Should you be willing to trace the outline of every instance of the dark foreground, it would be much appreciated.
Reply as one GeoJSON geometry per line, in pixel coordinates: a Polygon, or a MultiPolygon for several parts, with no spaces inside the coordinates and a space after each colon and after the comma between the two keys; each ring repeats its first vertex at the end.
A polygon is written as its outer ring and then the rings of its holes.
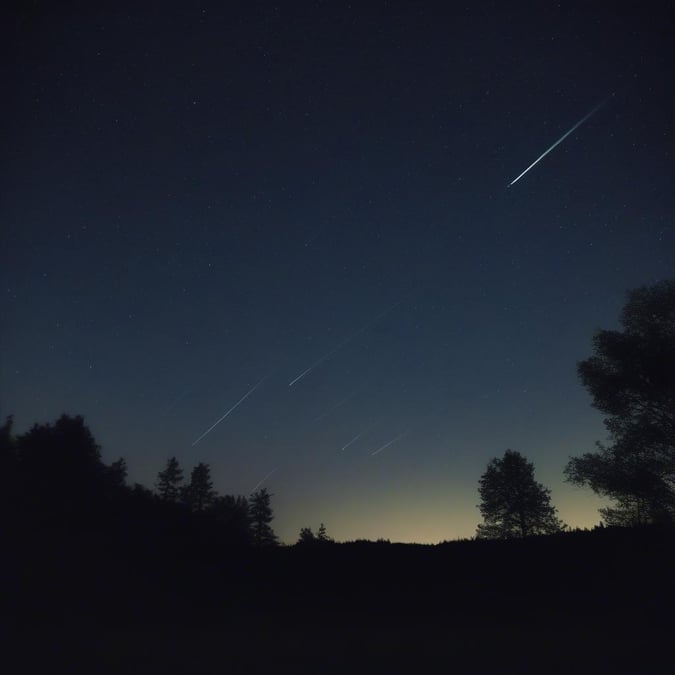
{"type": "Polygon", "coordinates": [[[461,542],[431,547],[364,543],[315,546],[171,557],[131,544],[125,549],[95,534],[72,541],[63,533],[36,540],[16,537],[3,561],[3,617],[11,645],[3,660],[17,659],[11,673],[136,673],[140,675],[198,673],[672,673],[675,593],[675,543],[672,532],[656,530],[599,530],[517,542],[461,542]]]}

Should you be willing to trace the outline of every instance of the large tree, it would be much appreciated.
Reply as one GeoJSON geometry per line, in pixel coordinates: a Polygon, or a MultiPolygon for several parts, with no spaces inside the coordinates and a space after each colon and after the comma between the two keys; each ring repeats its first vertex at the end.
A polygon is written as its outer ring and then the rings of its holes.
{"type": "Polygon", "coordinates": [[[479,480],[479,493],[481,498],[480,511],[484,521],[477,529],[477,538],[509,538],[540,534],[551,534],[560,531],[565,527],[558,518],[555,509],[550,503],[550,491],[534,479],[534,465],[518,452],[508,449],[502,458],[494,458],[488,464],[487,469],[479,480]]]}
{"type": "Polygon", "coordinates": [[[25,433],[13,438],[7,423],[1,435],[11,441],[11,473],[13,501],[11,507],[17,520],[26,519],[32,523],[59,527],[82,526],[103,527],[103,519],[112,519],[127,493],[126,482],[127,467],[124,460],[120,459],[107,466],[102,460],[100,448],[81,416],[62,415],[53,423],[35,424],[25,433]]]}
{"type": "Polygon", "coordinates": [[[249,500],[253,543],[259,546],[268,546],[277,544],[277,537],[270,525],[274,517],[270,501],[272,496],[265,487],[252,494],[249,500]]]}
{"type": "Polygon", "coordinates": [[[578,372],[583,384],[591,394],[594,406],[606,415],[605,425],[609,433],[608,444],[598,443],[598,450],[570,459],[565,471],[568,480],[578,485],[588,486],[598,494],[613,499],[613,506],[600,510],[607,524],[632,525],[653,522],[672,522],[675,518],[675,281],[670,280],[631,291],[620,317],[621,330],[599,330],[594,337],[594,355],[578,364],[578,372]]]}

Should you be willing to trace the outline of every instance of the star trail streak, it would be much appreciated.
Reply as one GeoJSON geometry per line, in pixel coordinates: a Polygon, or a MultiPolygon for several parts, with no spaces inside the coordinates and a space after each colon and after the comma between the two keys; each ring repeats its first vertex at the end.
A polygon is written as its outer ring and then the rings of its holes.
{"type": "Polygon", "coordinates": [[[341,451],[343,451],[349,447],[358,440],[362,436],[364,432],[361,432],[355,436],[346,444],[341,448],[341,451]]]}
{"type": "Polygon", "coordinates": [[[260,487],[277,471],[279,467],[275,467],[277,468],[272,469],[269,473],[254,486],[251,491],[251,494],[255,492],[260,487]]]}
{"type": "Polygon", "coordinates": [[[372,451],[371,456],[374,456],[378,454],[395,443],[403,437],[409,432],[405,431],[397,436],[393,439],[383,445],[373,452],[372,451]]]}
{"type": "Polygon", "coordinates": [[[258,388],[267,377],[267,376],[263,378],[252,388],[234,405],[228,410],[210,427],[192,443],[193,448],[196,445],[218,425],[230,415],[245,400],[258,388]]]}
{"type": "Polygon", "coordinates": [[[290,382],[288,386],[291,387],[303,378],[322,363],[331,357],[343,347],[360,335],[397,307],[404,301],[405,297],[400,300],[377,315],[365,324],[355,332],[350,335],[335,347],[320,358],[307,368],[290,382]]]}

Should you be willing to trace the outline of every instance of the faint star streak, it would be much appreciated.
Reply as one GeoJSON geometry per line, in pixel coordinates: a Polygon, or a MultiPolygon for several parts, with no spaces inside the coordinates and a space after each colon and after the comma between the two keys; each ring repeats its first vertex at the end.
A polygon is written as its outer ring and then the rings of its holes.
{"type": "Polygon", "coordinates": [[[360,432],[350,441],[346,445],[341,448],[341,452],[346,449],[363,436],[369,431],[379,424],[382,418],[381,415],[373,422],[360,432]]]}
{"type": "Polygon", "coordinates": [[[383,445],[375,451],[371,453],[371,456],[375,456],[399,440],[407,434],[408,430],[397,436],[393,439],[383,445]]]}
{"type": "Polygon", "coordinates": [[[290,382],[288,386],[290,387],[300,380],[343,347],[361,334],[374,324],[401,304],[407,295],[403,298],[374,317],[355,332],[350,335],[331,350],[316,361],[290,382]]]}
{"type": "Polygon", "coordinates": [[[326,356],[321,359],[312,366],[311,366],[304,371],[298,376],[290,382],[288,386],[292,386],[298,381],[301,379],[308,373],[317,365],[326,358],[328,357],[326,356]]]}
{"type": "Polygon", "coordinates": [[[255,492],[261,485],[277,471],[279,467],[276,467],[270,471],[264,478],[257,483],[251,491],[251,494],[255,492]]]}
{"type": "Polygon", "coordinates": [[[361,432],[358,434],[351,440],[345,445],[341,448],[341,451],[343,451],[349,447],[354,443],[362,436],[364,432],[361,432]]]}
{"type": "Polygon", "coordinates": [[[607,99],[605,99],[588,113],[551,146],[530,165],[510,183],[509,183],[507,187],[511,187],[513,185],[528,172],[548,154],[567,138],[572,133],[602,107],[606,104],[607,99]]]}
{"type": "Polygon", "coordinates": [[[192,443],[192,448],[197,444],[219,424],[225,419],[258,388],[267,377],[266,375],[252,388],[234,405],[228,410],[210,427],[192,443]]]}

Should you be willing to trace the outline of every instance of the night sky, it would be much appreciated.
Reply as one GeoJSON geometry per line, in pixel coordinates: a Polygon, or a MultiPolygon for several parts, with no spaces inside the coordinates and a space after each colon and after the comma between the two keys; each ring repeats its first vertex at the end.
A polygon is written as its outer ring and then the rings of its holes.
{"type": "Polygon", "coordinates": [[[675,11],[671,2],[631,3],[562,2],[138,3],[111,3],[22,3],[5,26],[10,68],[5,84],[0,215],[0,414],[14,414],[17,432],[65,413],[84,415],[108,461],[125,456],[131,480],[151,486],[169,456],[176,455],[187,472],[199,461],[208,462],[220,493],[248,494],[261,483],[272,491],[276,530],[283,542],[295,542],[300,527],[324,524],[334,538],[431,542],[473,535],[479,521],[477,483],[489,460],[511,447],[529,457],[567,524],[586,527],[599,522],[597,497],[562,482],[567,457],[591,450],[606,432],[576,374],[576,362],[590,355],[594,330],[615,327],[628,289],[673,277],[675,270],[675,11]],[[514,185],[508,184],[600,103],[592,115],[514,185]],[[239,405],[205,436],[204,432],[240,401],[239,405]]]}

